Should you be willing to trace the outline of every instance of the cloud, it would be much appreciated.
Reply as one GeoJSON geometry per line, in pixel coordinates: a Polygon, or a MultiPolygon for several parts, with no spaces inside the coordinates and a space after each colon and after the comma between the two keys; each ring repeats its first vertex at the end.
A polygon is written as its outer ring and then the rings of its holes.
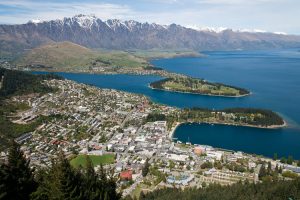
{"type": "Polygon", "coordinates": [[[30,19],[34,19],[38,18],[42,20],[60,19],[64,17],[69,17],[73,16],[77,14],[94,14],[99,17],[103,19],[114,18],[123,18],[130,15],[134,12],[126,5],[115,4],[107,3],[96,3],[74,2],[70,3],[52,2],[39,2],[24,0],[21,1],[15,0],[10,1],[6,0],[1,0],[0,5],[0,13],[3,13],[9,8],[10,12],[6,15],[2,14],[1,18],[2,24],[3,22],[10,23],[25,23],[30,19]],[[5,6],[5,10],[1,9],[1,8],[5,6]],[[22,12],[18,12],[21,10],[22,12]]]}
{"type": "Polygon", "coordinates": [[[254,5],[266,3],[270,3],[283,2],[283,0],[197,0],[197,3],[202,4],[220,5],[254,5]]]}
{"type": "Polygon", "coordinates": [[[0,23],[10,24],[19,23],[25,23],[32,19],[50,20],[73,16],[77,14],[93,14],[102,19],[116,18],[126,20],[131,19],[143,22],[155,22],[161,24],[168,24],[175,23],[183,25],[189,25],[193,24],[202,26],[217,27],[228,27],[234,29],[259,29],[271,31],[279,31],[291,33],[300,33],[300,25],[297,20],[300,17],[298,9],[300,6],[300,1],[296,0],[125,0],[87,0],[83,1],[75,0],[50,0],[46,2],[38,0],[0,0],[0,23]]]}

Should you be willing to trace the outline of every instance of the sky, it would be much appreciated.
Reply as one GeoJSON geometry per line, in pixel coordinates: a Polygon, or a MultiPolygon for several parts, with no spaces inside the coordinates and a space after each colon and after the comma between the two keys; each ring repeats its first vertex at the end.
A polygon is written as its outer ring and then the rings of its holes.
{"type": "Polygon", "coordinates": [[[104,20],[109,19],[134,20],[144,22],[163,24],[169,24],[174,23],[186,26],[215,27],[223,27],[235,29],[264,30],[271,32],[282,32],[300,35],[300,0],[47,0],[0,0],[0,24],[15,24],[26,23],[30,20],[35,19],[45,20],[60,19],[67,17],[71,17],[77,14],[93,14],[104,20]]]}

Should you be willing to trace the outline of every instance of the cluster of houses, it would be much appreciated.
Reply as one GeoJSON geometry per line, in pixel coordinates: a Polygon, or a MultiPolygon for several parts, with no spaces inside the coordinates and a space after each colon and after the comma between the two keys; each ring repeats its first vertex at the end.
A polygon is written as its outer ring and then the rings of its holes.
{"type": "MultiPolygon", "coordinates": [[[[58,88],[58,91],[40,96],[28,96],[24,98],[13,98],[12,101],[29,104],[30,109],[18,114],[19,118],[15,123],[29,123],[42,115],[48,119],[40,124],[34,132],[26,133],[15,140],[21,144],[26,156],[31,159],[31,165],[46,166],[51,164],[51,158],[55,157],[58,151],[62,150],[66,155],[83,154],[98,156],[106,154],[114,154],[116,159],[114,163],[106,165],[106,169],[114,169],[115,176],[119,177],[120,182],[118,186],[122,187],[126,184],[125,195],[131,192],[144,180],[142,170],[148,162],[151,169],[155,169],[159,172],[155,174],[149,173],[148,178],[152,184],[159,180],[164,187],[180,187],[201,186],[201,183],[217,183],[225,185],[232,184],[241,181],[257,182],[262,159],[254,156],[238,152],[216,149],[210,146],[187,143],[175,142],[170,137],[167,121],[146,121],[147,115],[155,111],[166,114],[177,112],[177,108],[154,104],[150,104],[146,97],[119,91],[107,89],[101,89],[67,80],[52,80],[44,82],[49,86],[58,88]],[[237,171],[228,167],[232,163],[245,169],[244,171],[237,171]],[[160,180],[157,174],[163,175],[164,179],[160,180]],[[128,180],[135,183],[128,185],[128,180]],[[207,162],[212,166],[206,167],[207,162]]],[[[291,165],[281,165],[284,169],[300,173],[299,168],[291,165]]],[[[234,116],[217,113],[231,119],[234,116]]],[[[278,165],[278,161],[272,161],[272,166],[278,165]]],[[[1,157],[6,157],[5,153],[1,151],[1,157]]],[[[266,162],[272,160],[266,158],[266,162]]]]}

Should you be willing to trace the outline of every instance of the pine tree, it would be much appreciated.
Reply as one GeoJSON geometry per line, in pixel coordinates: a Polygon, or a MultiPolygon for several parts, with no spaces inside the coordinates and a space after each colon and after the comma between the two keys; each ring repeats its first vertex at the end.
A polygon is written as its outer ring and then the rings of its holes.
{"type": "Polygon", "coordinates": [[[281,163],[287,163],[287,159],[284,157],[283,156],[280,160],[281,163]]]}
{"type": "Polygon", "coordinates": [[[293,164],[294,160],[292,156],[288,156],[287,163],[287,164],[291,164],[289,165],[293,164]]]}
{"type": "Polygon", "coordinates": [[[261,180],[265,175],[266,177],[267,173],[264,165],[262,165],[259,172],[259,175],[258,175],[261,180]]]}
{"type": "Polygon", "coordinates": [[[41,173],[41,177],[39,180],[39,186],[36,192],[32,195],[32,199],[54,199],[75,200],[79,200],[83,199],[82,180],[82,176],[79,171],[74,170],[67,159],[65,157],[63,153],[60,153],[57,159],[52,161],[52,167],[48,169],[41,173]]]}
{"type": "Polygon", "coordinates": [[[95,200],[100,199],[101,192],[99,186],[99,177],[95,172],[93,164],[91,160],[87,155],[86,157],[87,163],[86,168],[84,171],[84,182],[83,180],[84,196],[85,198],[91,200],[95,200]]]}
{"type": "Polygon", "coordinates": [[[121,198],[120,194],[116,192],[116,185],[115,180],[111,178],[107,178],[107,174],[101,165],[99,175],[95,171],[92,162],[89,157],[86,157],[87,161],[86,168],[77,169],[77,170],[72,167],[69,162],[61,152],[58,159],[53,161],[51,168],[45,170],[41,170],[37,176],[39,186],[36,192],[32,195],[32,199],[37,200],[51,199],[64,200],[117,200],[121,198]]]}
{"type": "Polygon", "coordinates": [[[149,168],[150,166],[148,162],[148,158],[147,158],[145,163],[142,169],[142,175],[143,177],[147,176],[148,172],[149,172],[149,168]]]}
{"type": "Polygon", "coordinates": [[[7,163],[0,165],[0,176],[1,174],[0,183],[0,199],[15,199],[22,200],[29,199],[31,193],[36,190],[37,185],[34,179],[33,170],[29,166],[30,161],[25,158],[23,153],[20,149],[20,146],[14,141],[12,141],[9,151],[7,163]]]}
{"type": "Polygon", "coordinates": [[[101,194],[100,199],[115,200],[117,200],[121,198],[121,194],[116,192],[117,185],[113,177],[112,178],[113,172],[108,173],[104,170],[102,165],[100,166],[99,175],[99,183],[101,194]]]}
{"type": "Polygon", "coordinates": [[[6,171],[5,170],[4,165],[1,165],[0,168],[0,199],[5,199],[6,196],[7,198],[7,186],[6,182],[8,174],[4,172],[6,171]]]}

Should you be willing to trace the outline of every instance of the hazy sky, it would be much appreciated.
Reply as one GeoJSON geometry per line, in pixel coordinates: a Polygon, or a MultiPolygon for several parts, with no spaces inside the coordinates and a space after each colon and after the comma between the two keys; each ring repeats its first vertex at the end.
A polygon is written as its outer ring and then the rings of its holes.
{"type": "Polygon", "coordinates": [[[183,25],[196,25],[212,27],[226,27],[236,29],[256,29],[265,30],[273,32],[284,32],[294,34],[300,34],[300,0],[109,0],[105,1],[99,0],[48,0],[0,0],[0,24],[6,24],[25,23],[31,19],[39,19],[43,20],[60,19],[73,16],[77,14],[94,14],[98,17],[103,19],[114,18],[126,20],[131,19],[143,22],[147,21],[162,24],[166,24],[175,23],[183,25]]]}

